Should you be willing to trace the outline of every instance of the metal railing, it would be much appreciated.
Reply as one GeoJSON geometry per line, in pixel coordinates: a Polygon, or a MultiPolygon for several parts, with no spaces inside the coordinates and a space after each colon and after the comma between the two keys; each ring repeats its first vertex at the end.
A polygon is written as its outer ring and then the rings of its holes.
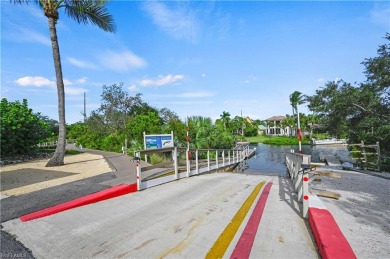
{"type": "Polygon", "coordinates": [[[136,162],[137,188],[139,190],[148,188],[165,183],[220,169],[234,166],[248,158],[253,151],[249,149],[249,146],[245,146],[237,149],[191,149],[174,147],[158,149],[142,150],[136,151],[134,161],[136,162]],[[165,157],[165,161],[154,165],[141,167],[140,158],[144,156],[150,156],[153,154],[160,154],[160,156],[165,157]]]}

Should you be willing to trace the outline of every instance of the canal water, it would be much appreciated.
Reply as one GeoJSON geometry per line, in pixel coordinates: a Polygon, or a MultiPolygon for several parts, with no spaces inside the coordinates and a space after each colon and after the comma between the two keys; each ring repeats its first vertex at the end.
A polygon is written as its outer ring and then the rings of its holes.
{"type": "MultiPolygon", "coordinates": [[[[256,149],[255,154],[248,162],[248,168],[243,172],[249,174],[275,175],[282,176],[286,176],[286,168],[285,159],[286,153],[291,152],[292,149],[298,154],[298,146],[282,146],[268,145],[260,143],[257,145],[251,145],[251,149],[256,149]]],[[[321,161],[325,155],[336,156],[340,157],[342,159],[347,159],[349,156],[349,154],[346,146],[318,146],[302,145],[302,153],[311,155],[311,161],[314,162],[321,162],[321,161]]]]}

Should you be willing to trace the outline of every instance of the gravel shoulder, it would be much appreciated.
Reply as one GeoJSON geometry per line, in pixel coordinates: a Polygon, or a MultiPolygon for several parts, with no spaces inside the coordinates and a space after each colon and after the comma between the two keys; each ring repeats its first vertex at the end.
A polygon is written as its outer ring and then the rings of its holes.
{"type": "Polygon", "coordinates": [[[352,171],[332,170],[333,172],[341,174],[341,179],[321,177],[321,182],[311,182],[310,187],[338,193],[342,196],[338,200],[321,197],[320,198],[324,204],[333,215],[340,228],[350,244],[358,258],[390,258],[390,180],[367,174],[352,171]]]}

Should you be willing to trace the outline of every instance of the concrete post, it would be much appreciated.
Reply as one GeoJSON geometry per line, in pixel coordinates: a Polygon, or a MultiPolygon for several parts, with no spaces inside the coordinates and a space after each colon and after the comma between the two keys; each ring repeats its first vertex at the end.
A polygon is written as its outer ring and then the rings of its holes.
{"type": "Polygon", "coordinates": [[[303,201],[303,209],[302,213],[304,218],[308,218],[309,199],[309,181],[308,172],[304,172],[303,175],[302,189],[303,201]]]}
{"type": "Polygon", "coordinates": [[[225,165],[225,150],[222,150],[222,164],[224,168],[225,165]]]}
{"type": "Polygon", "coordinates": [[[186,167],[187,169],[186,176],[188,179],[190,172],[190,152],[188,148],[187,147],[186,156],[186,167]]]}
{"type": "Polygon", "coordinates": [[[231,162],[230,150],[228,150],[228,158],[229,156],[228,161],[228,163],[230,166],[231,162]]]}
{"type": "Polygon", "coordinates": [[[199,174],[199,163],[198,154],[198,150],[197,148],[195,153],[196,159],[196,174],[199,174]]]}
{"type": "MultiPolygon", "coordinates": [[[[136,163],[136,173],[137,187],[137,191],[140,191],[141,189],[141,168],[140,161],[139,159],[136,163]]],[[[138,151],[136,154],[137,157],[140,157],[140,153],[138,151]]]]}
{"type": "Polygon", "coordinates": [[[210,152],[208,149],[207,153],[207,157],[208,171],[210,171],[210,152]]]}
{"type": "Polygon", "coordinates": [[[218,150],[216,150],[216,168],[218,169],[219,168],[218,159],[218,150]]]}
{"type": "Polygon", "coordinates": [[[177,181],[178,177],[178,160],[177,147],[174,147],[173,154],[174,162],[175,178],[177,181]]]}

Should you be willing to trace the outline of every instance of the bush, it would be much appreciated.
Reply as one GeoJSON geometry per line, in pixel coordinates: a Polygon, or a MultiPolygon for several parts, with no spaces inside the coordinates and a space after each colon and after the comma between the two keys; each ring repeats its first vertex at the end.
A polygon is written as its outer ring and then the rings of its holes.
{"type": "Polygon", "coordinates": [[[6,98],[2,98],[0,106],[0,117],[1,131],[0,135],[1,139],[1,155],[4,156],[28,154],[35,149],[37,144],[43,141],[50,136],[47,124],[43,121],[39,119],[39,114],[34,114],[32,109],[28,108],[28,104],[25,98],[21,104],[19,101],[12,102],[8,102],[6,98]]]}
{"type": "MultiPolygon", "coordinates": [[[[298,145],[298,143],[299,143],[297,138],[293,138],[280,136],[281,137],[277,136],[279,137],[272,137],[263,141],[264,144],[279,145],[298,145]]],[[[302,144],[308,144],[307,141],[303,141],[302,144]]]]}

